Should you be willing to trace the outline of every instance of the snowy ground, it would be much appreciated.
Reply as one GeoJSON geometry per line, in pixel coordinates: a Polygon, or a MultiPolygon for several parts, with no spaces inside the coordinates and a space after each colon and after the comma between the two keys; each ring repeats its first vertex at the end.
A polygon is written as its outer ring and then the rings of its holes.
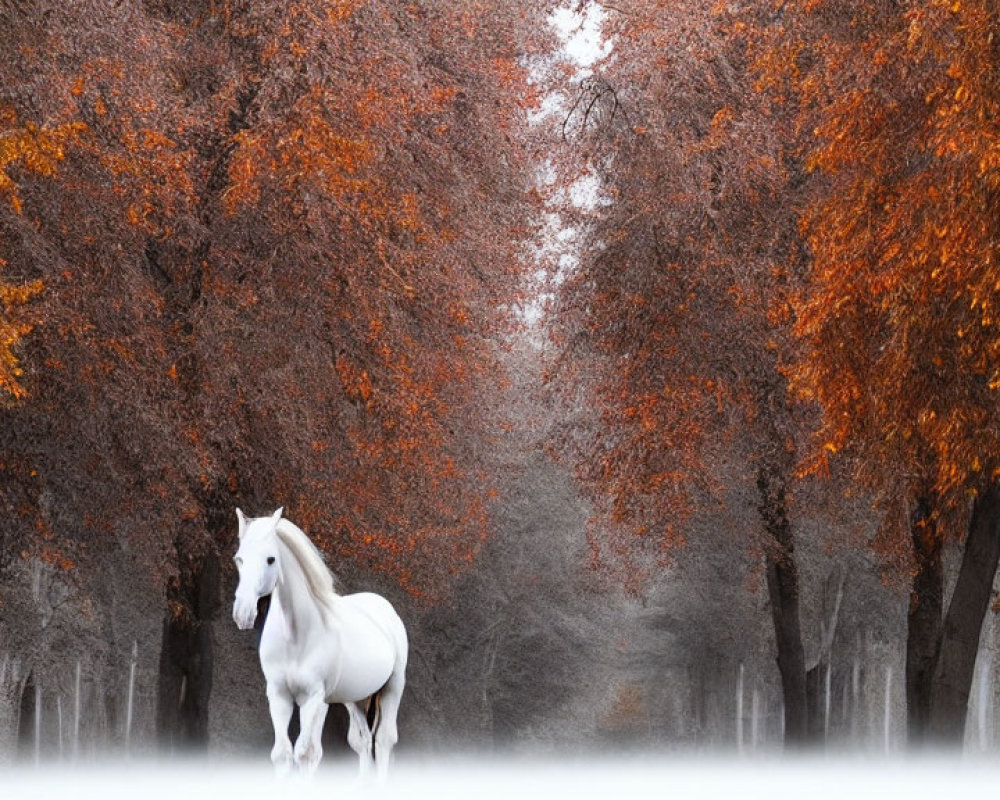
{"type": "Polygon", "coordinates": [[[592,798],[633,800],[637,798],[770,800],[840,798],[942,799],[972,795],[993,796],[1000,785],[1000,760],[935,758],[880,760],[819,758],[802,760],[686,758],[674,755],[660,758],[586,759],[543,762],[520,760],[422,760],[400,761],[386,787],[356,784],[352,768],[342,761],[322,768],[312,780],[293,778],[278,782],[263,765],[209,765],[204,762],[160,765],[134,763],[85,767],[23,766],[0,771],[0,796],[6,800],[36,800],[63,797],[100,798],[104,800],[245,800],[281,797],[299,799],[392,798],[447,800],[557,798],[592,798]]]}

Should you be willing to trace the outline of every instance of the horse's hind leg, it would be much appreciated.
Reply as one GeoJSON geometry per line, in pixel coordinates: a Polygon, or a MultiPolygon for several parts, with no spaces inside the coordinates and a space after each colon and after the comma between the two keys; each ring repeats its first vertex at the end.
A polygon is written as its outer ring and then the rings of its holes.
{"type": "Polygon", "coordinates": [[[350,702],[345,704],[349,717],[348,744],[358,754],[360,763],[360,778],[366,778],[370,772],[372,764],[372,737],[366,716],[366,709],[364,705],[357,703],[350,702]]]}
{"type": "Polygon", "coordinates": [[[398,740],[397,717],[405,682],[403,671],[399,669],[390,678],[386,685],[373,700],[378,706],[373,728],[374,744],[374,755],[377,775],[380,781],[384,781],[387,776],[392,749],[398,740]]]}

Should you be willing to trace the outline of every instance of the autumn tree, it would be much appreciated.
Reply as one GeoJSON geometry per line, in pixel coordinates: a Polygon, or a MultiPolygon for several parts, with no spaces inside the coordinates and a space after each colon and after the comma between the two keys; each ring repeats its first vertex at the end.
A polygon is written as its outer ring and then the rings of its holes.
{"type": "Polygon", "coordinates": [[[809,739],[807,663],[801,628],[800,589],[789,497],[798,487],[794,474],[807,419],[790,394],[782,367],[792,347],[790,299],[804,264],[794,212],[786,197],[800,175],[783,137],[791,132],[791,117],[767,114],[754,92],[748,27],[742,14],[700,3],[640,3],[609,10],[609,34],[615,35],[614,56],[599,74],[584,83],[562,128],[575,151],[585,149],[589,166],[602,180],[606,200],[591,217],[579,221],[587,240],[579,265],[560,286],[554,326],[558,353],[551,380],[569,406],[596,407],[589,426],[565,429],[556,447],[575,462],[602,511],[593,545],[598,560],[610,553],[635,580],[649,564],[660,565],[682,541],[692,512],[725,496],[733,480],[751,486],[760,531],[738,537],[764,560],[783,692],[786,742],[793,744],[809,739]]]}
{"type": "MultiPolygon", "coordinates": [[[[11,55],[0,68],[0,255],[7,277],[3,387],[21,401],[3,412],[5,539],[27,558],[44,557],[78,578],[83,596],[95,596],[104,565],[127,558],[142,594],[161,592],[166,605],[162,672],[186,683],[187,720],[166,723],[183,739],[203,739],[212,642],[204,633],[229,574],[217,556],[233,544],[232,507],[267,510],[279,504],[331,554],[334,568],[349,575],[377,574],[416,603],[440,599],[483,547],[493,493],[475,458],[484,438],[472,412],[497,378],[496,337],[530,211],[519,130],[530,93],[522,57],[537,45],[543,7],[514,11],[497,2],[379,4],[338,0],[326,4],[195,2],[15,4],[1,8],[0,48],[11,55]]],[[[161,686],[163,709],[178,695],[174,684],[161,686]]]]}
{"type": "Polygon", "coordinates": [[[796,333],[806,347],[792,374],[795,390],[824,409],[824,424],[812,467],[822,472],[834,453],[846,455],[863,485],[879,496],[885,517],[882,543],[885,550],[912,557],[913,570],[907,650],[907,695],[911,741],[934,739],[961,743],[982,618],[989,604],[1000,548],[996,391],[999,384],[996,256],[998,104],[997,8],[992,2],[883,2],[784,4],[772,21],[771,38],[761,52],[762,89],[798,110],[804,153],[811,175],[801,220],[813,262],[807,291],[796,304],[796,333]],[[953,597],[944,607],[942,549],[949,541],[965,544],[953,597]]]}

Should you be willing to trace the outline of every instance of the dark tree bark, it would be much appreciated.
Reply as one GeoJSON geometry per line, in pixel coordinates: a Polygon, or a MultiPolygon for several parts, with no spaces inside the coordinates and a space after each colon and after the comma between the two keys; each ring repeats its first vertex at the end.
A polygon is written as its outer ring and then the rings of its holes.
{"type": "Polygon", "coordinates": [[[840,609],[843,598],[846,573],[838,567],[828,576],[824,590],[823,618],[820,623],[821,641],[815,662],[810,668],[807,663],[806,680],[808,727],[809,741],[818,744],[826,742],[828,726],[829,700],[827,683],[831,662],[831,655],[838,625],[840,609]]]}
{"type": "Polygon", "coordinates": [[[916,565],[910,596],[907,625],[906,687],[908,738],[911,745],[920,746],[927,740],[929,731],[932,685],[940,645],[943,604],[943,576],[941,558],[941,541],[926,498],[919,498],[910,521],[912,542],[916,565]]]}
{"type": "Polygon", "coordinates": [[[767,550],[767,581],[777,648],[777,661],[781,678],[784,703],[785,748],[800,746],[808,742],[808,714],[805,659],[801,635],[799,601],[799,578],[794,556],[794,542],[787,514],[786,497],[786,481],[781,469],[765,465],[759,468],[757,481],[760,498],[759,508],[769,540],[767,550]]]}
{"type": "Polygon", "coordinates": [[[811,743],[821,743],[824,739],[824,674],[826,665],[825,661],[821,661],[813,667],[806,670],[807,724],[807,740],[811,743]]]}
{"type": "Polygon", "coordinates": [[[932,678],[931,702],[929,711],[930,729],[938,743],[959,746],[963,743],[968,702],[984,616],[989,605],[1000,553],[1000,486],[992,485],[978,497],[974,505],[960,570],[941,633],[939,653],[932,678]]]}
{"type": "Polygon", "coordinates": [[[210,624],[218,609],[220,581],[218,557],[210,544],[193,551],[186,546],[187,539],[179,538],[177,546],[180,575],[169,578],[167,589],[168,607],[164,622],[157,700],[157,733],[162,744],[169,749],[200,749],[207,745],[209,701],[212,687],[213,650],[210,624]]]}
{"type": "Polygon", "coordinates": [[[25,680],[20,696],[18,720],[17,753],[22,758],[29,758],[35,754],[35,719],[36,701],[35,678],[33,673],[25,680]]]}

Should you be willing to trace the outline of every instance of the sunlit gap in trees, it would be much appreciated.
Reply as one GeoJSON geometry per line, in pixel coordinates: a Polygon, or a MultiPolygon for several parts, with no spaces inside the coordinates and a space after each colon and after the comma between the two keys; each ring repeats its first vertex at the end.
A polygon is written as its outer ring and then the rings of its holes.
{"type": "Polygon", "coordinates": [[[546,310],[558,288],[577,265],[580,239],[578,226],[568,223],[566,216],[584,217],[610,202],[602,193],[600,179],[586,159],[579,157],[570,135],[578,123],[573,122],[586,81],[594,75],[594,67],[613,52],[613,40],[605,38],[602,27],[607,12],[601,4],[590,2],[585,4],[573,3],[555,10],[548,19],[560,42],[560,49],[547,60],[539,60],[532,68],[532,82],[545,88],[537,109],[529,114],[529,122],[535,130],[547,129],[546,141],[552,142],[550,149],[557,147],[556,138],[561,131],[565,153],[551,153],[537,168],[535,186],[545,205],[532,256],[539,268],[529,273],[524,290],[525,301],[513,311],[523,325],[530,342],[539,348],[544,340],[541,329],[546,310]],[[573,177],[565,181],[567,170],[574,170],[573,177]]]}

